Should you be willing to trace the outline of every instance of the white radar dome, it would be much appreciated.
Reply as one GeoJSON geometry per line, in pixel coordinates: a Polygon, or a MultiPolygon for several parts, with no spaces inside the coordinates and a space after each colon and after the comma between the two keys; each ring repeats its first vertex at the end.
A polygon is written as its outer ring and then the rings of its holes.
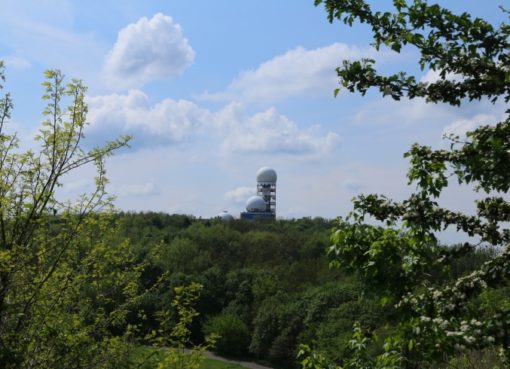
{"type": "Polygon", "coordinates": [[[222,211],[216,216],[222,220],[232,220],[234,219],[232,215],[226,211],[222,211]]]}
{"type": "Polygon", "coordinates": [[[263,198],[262,198],[258,196],[253,196],[249,198],[247,202],[246,209],[249,212],[262,212],[266,211],[266,204],[263,198]]]}
{"type": "Polygon", "coordinates": [[[277,174],[275,170],[271,168],[267,167],[263,167],[258,170],[257,175],[257,182],[274,183],[276,183],[277,178],[277,174]]]}

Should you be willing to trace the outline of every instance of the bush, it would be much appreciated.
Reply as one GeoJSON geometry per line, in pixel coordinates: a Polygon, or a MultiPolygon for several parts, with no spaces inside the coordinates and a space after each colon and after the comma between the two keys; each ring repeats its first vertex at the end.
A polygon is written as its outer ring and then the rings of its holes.
{"type": "Polygon", "coordinates": [[[206,322],[203,329],[205,335],[214,334],[218,334],[220,337],[216,343],[215,352],[220,355],[233,356],[243,356],[247,354],[250,341],[250,333],[247,326],[238,316],[228,313],[224,313],[213,317],[206,322]]]}
{"type": "Polygon", "coordinates": [[[336,308],[329,310],[329,313],[319,326],[317,332],[316,345],[322,349],[325,355],[336,362],[342,362],[349,349],[349,342],[351,341],[354,322],[358,322],[361,329],[365,332],[373,332],[376,327],[380,324],[381,318],[380,309],[376,302],[364,299],[348,301],[336,308]]]}

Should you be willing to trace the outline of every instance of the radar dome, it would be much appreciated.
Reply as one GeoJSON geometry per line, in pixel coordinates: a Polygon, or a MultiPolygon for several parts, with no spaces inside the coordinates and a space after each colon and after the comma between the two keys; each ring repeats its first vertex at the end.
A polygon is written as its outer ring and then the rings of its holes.
{"type": "Polygon", "coordinates": [[[219,219],[227,221],[232,220],[234,219],[232,215],[226,211],[221,211],[217,216],[219,219]]]}
{"type": "Polygon", "coordinates": [[[249,198],[247,202],[246,209],[249,212],[262,212],[266,211],[266,204],[263,198],[262,198],[258,196],[253,196],[249,198]]]}
{"type": "Polygon", "coordinates": [[[274,183],[276,183],[277,178],[277,174],[275,170],[271,168],[267,167],[263,167],[258,170],[257,175],[257,182],[274,183]]]}

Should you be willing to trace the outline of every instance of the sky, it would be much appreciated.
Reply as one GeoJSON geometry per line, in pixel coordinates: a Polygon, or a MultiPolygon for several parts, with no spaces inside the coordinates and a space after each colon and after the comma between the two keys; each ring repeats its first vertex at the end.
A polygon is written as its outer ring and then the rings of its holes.
{"type": "MultiPolygon", "coordinates": [[[[37,132],[44,104],[41,100],[44,69],[58,68],[69,78],[81,78],[88,87],[87,100],[89,108],[85,145],[92,148],[125,133],[133,136],[130,149],[124,149],[108,160],[109,191],[116,196],[115,206],[125,211],[158,211],[210,217],[226,210],[237,216],[255,190],[257,169],[265,165],[277,170],[277,216],[284,218],[345,216],[352,208],[351,199],[360,193],[382,193],[401,201],[414,189],[406,181],[407,162],[402,155],[415,142],[443,148],[442,134],[453,132],[460,134],[481,124],[498,122],[504,116],[505,106],[484,101],[463,104],[461,108],[427,103],[420,99],[395,102],[370,91],[365,97],[343,91],[335,98],[332,91],[338,86],[335,69],[344,59],[373,58],[382,72],[409,71],[423,81],[433,81],[437,73],[417,69],[417,50],[405,49],[399,54],[386,50],[377,52],[370,47],[370,30],[362,26],[348,27],[339,22],[328,23],[324,9],[313,5],[313,0],[260,0],[256,1],[208,0],[88,0],[0,0],[0,57],[6,64],[6,90],[11,92],[16,104],[11,123],[27,140],[37,132]]],[[[467,11],[497,24],[507,20],[498,8],[504,1],[470,1],[442,2],[458,12],[467,11]]],[[[83,168],[65,178],[61,195],[72,197],[92,189],[93,168],[83,168]]],[[[472,191],[452,186],[440,200],[451,209],[470,211],[472,191]]],[[[373,2],[384,9],[388,1],[373,2]]]]}

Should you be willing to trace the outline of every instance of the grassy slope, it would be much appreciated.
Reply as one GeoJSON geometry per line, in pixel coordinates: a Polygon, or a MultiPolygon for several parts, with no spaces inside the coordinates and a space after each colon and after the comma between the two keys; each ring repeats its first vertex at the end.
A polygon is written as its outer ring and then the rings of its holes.
{"type": "MultiPolygon", "coordinates": [[[[205,358],[200,365],[200,369],[247,369],[240,365],[236,364],[228,363],[218,360],[205,358]]],[[[132,357],[135,362],[142,359],[142,357],[146,356],[155,350],[146,346],[140,346],[133,352],[132,357]]],[[[140,366],[140,369],[152,369],[157,367],[157,362],[154,360],[148,360],[144,365],[140,366]]],[[[155,358],[154,356],[153,359],[157,359],[157,353],[155,358]]]]}
{"type": "Polygon", "coordinates": [[[211,359],[204,359],[200,368],[201,369],[246,369],[242,366],[237,364],[228,363],[217,360],[211,359]]]}

